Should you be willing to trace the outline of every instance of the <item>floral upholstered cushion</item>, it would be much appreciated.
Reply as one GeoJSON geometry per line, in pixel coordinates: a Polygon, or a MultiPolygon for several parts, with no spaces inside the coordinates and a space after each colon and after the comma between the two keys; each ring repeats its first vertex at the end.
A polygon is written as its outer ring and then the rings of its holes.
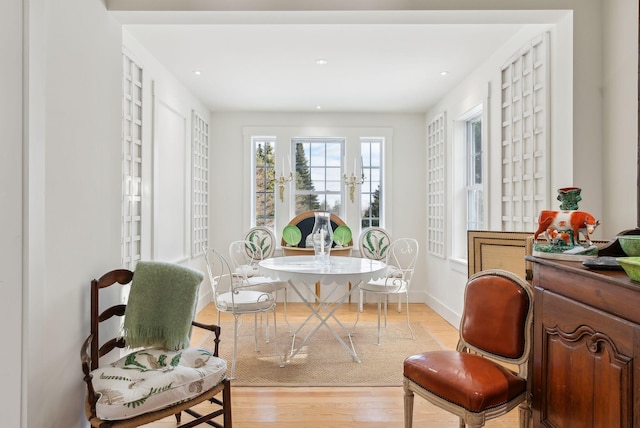
{"type": "Polygon", "coordinates": [[[96,413],[99,418],[107,420],[117,420],[133,417],[144,413],[161,409],[196,396],[213,387],[222,381],[226,373],[227,367],[226,361],[213,355],[210,350],[199,348],[189,348],[179,351],[170,351],[155,348],[135,351],[111,364],[92,371],[94,389],[99,396],[96,406],[96,413]]]}

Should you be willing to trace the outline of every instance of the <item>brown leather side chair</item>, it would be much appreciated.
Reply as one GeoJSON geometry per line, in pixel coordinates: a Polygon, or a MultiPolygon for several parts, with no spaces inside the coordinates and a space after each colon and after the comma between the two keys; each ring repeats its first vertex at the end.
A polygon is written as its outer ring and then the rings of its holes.
{"type": "Polygon", "coordinates": [[[530,285],[518,276],[508,271],[493,269],[479,272],[469,278],[466,286],[464,308],[459,331],[460,335],[456,351],[446,350],[423,353],[408,357],[404,362],[404,404],[405,428],[412,428],[414,394],[460,417],[460,427],[482,427],[486,420],[502,416],[519,405],[520,427],[529,427],[531,413],[527,373],[532,341],[532,317],[533,299],[530,285]]]}

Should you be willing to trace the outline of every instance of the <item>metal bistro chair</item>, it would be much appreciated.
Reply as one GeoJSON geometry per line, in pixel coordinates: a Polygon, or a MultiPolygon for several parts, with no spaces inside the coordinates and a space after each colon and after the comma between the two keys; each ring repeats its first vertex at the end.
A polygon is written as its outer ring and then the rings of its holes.
{"type": "MultiPolygon", "coordinates": [[[[382,304],[384,300],[384,314],[385,328],[387,323],[387,308],[388,296],[392,294],[398,295],[399,299],[403,293],[406,297],[406,310],[408,327],[411,334],[411,338],[415,339],[414,333],[410,324],[409,313],[409,291],[417,259],[419,249],[418,240],[411,238],[400,238],[393,241],[386,254],[386,261],[387,265],[392,266],[396,269],[393,275],[387,274],[384,278],[380,278],[360,285],[360,290],[364,292],[374,294],[378,296],[378,345],[380,345],[381,329],[382,304]]],[[[358,310],[356,324],[359,319],[360,312],[358,310]]]]}
{"type": "Polygon", "coordinates": [[[533,299],[530,285],[516,274],[503,270],[492,269],[479,272],[470,277],[466,285],[464,309],[460,325],[457,349],[429,352],[410,356],[404,362],[404,428],[412,428],[414,393],[459,417],[461,427],[482,427],[487,419],[495,418],[505,414],[519,405],[520,428],[529,427],[531,413],[527,375],[528,363],[532,347],[532,319],[533,299]],[[509,368],[516,368],[517,372],[509,368]]]}
{"type": "Polygon", "coordinates": [[[235,263],[236,259],[240,264],[244,263],[242,272],[247,278],[249,283],[258,283],[272,282],[276,284],[276,295],[280,290],[284,293],[283,305],[284,318],[290,332],[291,330],[287,315],[288,291],[288,283],[285,281],[277,281],[266,278],[259,275],[257,264],[262,260],[273,257],[276,247],[276,239],[274,233],[270,228],[263,226],[257,226],[249,229],[246,234],[244,240],[248,241],[252,244],[245,247],[245,253],[234,251],[237,256],[231,255],[231,247],[230,250],[231,262],[235,263]],[[250,269],[246,268],[250,265],[250,269]]]}
{"type": "Polygon", "coordinates": [[[231,375],[231,379],[235,379],[235,369],[237,357],[237,348],[238,328],[240,317],[245,314],[254,314],[254,321],[255,351],[259,352],[258,340],[257,315],[263,313],[267,315],[272,312],[274,329],[274,347],[280,358],[280,367],[284,367],[284,359],[282,354],[278,351],[277,340],[275,285],[265,286],[268,291],[259,291],[246,286],[242,275],[237,275],[231,268],[226,259],[216,250],[209,248],[204,251],[207,268],[213,292],[214,301],[217,311],[231,314],[234,318],[234,344],[231,375]]]}
{"type": "MultiPolygon", "coordinates": [[[[361,257],[374,260],[386,260],[386,255],[391,243],[391,237],[386,229],[379,227],[369,227],[364,229],[360,235],[358,243],[361,257]]],[[[359,311],[362,313],[365,296],[363,290],[359,290],[359,311]]],[[[389,265],[388,272],[388,277],[397,274],[397,270],[389,265]]],[[[399,299],[398,304],[398,311],[401,312],[401,302],[399,299]]]]}

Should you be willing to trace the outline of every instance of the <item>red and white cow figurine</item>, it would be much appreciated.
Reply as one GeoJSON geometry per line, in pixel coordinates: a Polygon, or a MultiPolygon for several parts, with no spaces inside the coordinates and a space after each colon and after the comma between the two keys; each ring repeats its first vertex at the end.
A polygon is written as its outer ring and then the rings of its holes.
{"type": "Polygon", "coordinates": [[[575,246],[579,245],[579,232],[582,232],[588,245],[591,246],[590,236],[595,230],[600,223],[594,216],[586,212],[580,211],[560,211],[544,210],[540,212],[538,220],[538,228],[534,235],[534,242],[537,242],[538,236],[545,231],[545,236],[548,242],[552,242],[546,232],[550,229],[558,231],[573,231],[572,239],[575,246]]]}
{"type": "Polygon", "coordinates": [[[572,244],[570,244],[570,234],[566,232],[560,232],[557,230],[552,228],[548,228],[545,233],[546,233],[546,237],[549,242],[553,245],[564,245],[568,246],[572,244]]]}

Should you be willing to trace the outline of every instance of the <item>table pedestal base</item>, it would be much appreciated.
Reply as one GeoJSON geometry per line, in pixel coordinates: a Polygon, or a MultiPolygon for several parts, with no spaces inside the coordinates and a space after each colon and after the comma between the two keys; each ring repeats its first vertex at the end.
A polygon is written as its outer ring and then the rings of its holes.
{"type": "MultiPolygon", "coordinates": [[[[358,287],[352,287],[350,282],[347,291],[335,301],[331,302],[329,299],[340,286],[336,284],[332,284],[332,291],[321,300],[319,292],[315,292],[308,284],[304,284],[309,292],[313,294],[313,302],[309,301],[299,289],[300,284],[295,284],[289,281],[291,287],[309,309],[311,313],[304,321],[294,332],[292,336],[291,352],[285,361],[290,362],[307,343],[312,336],[323,326],[327,328],[335,338],[352,357],[354,361],[360,363],[361,361],[357,354],[351,337],[352,331],[346,328],[338,319],[335,314],[345,301],[350,300],[351,295],[358,287]],[[296,348],[296,339],[299,335],[302,329],[314,318],[318,319],[319,323],[312,328],[306,335],[300,344],[296,348]],[[350,342],[349,346],[329,323],[331,319],[335,322],[342,331],[347,333],[350,342]]],[[[317,291],[319,283],[315,284],[317,291]]]]}

